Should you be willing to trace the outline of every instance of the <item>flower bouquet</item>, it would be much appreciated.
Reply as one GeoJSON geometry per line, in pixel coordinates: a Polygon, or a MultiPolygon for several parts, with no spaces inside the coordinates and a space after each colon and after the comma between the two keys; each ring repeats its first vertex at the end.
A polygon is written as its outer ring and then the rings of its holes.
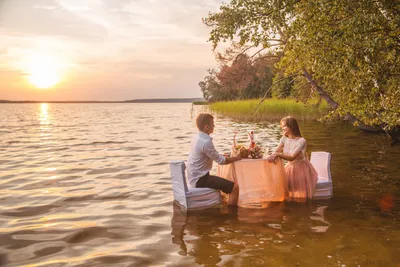
{"type": "Polygon", "coordinates": [[[252,131],[248,133],[250,140],[249,148],[248,146],[246,149],[246,147],[240,144],[236,144],[236,136],[237,132],[234,134],[232,152],[234,154],[239,154],[243,158],[247,158],[258,159],[263,157],[264,152],[262,148],[255,143],[253,130],[252,131]]]}
{"type": "Polygon", "coordinates": [[[259,146],[256,145],[255,147],[251,148],[248,149],[250,156],[253,159],[258,159],[263,158],[264,153],[263,149],[259,146]]]}
{"type": "Polygon", "coordinates": [[[245,146],[238,144],[239,145],[234,145],[233,150],[233,154],[240,154],[241,158],[248,158],[249,156],[249,152],[247,148],[245,146]]]}

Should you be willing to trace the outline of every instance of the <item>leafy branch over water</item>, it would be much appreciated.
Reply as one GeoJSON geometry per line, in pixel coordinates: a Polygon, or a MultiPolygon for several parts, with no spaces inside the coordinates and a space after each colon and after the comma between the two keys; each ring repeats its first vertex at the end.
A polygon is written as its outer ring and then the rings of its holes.
{"type": "MultiPolygon", "coordinates": [[[[277,64],[273,66],[288,76],[302,72],[304,82],[310,85],[305,90],[313,90],[328,103],[332,110],[330,116],[339,116],[348,120],[361,129],[369,131],[387,131],[396,140],[400,125],[400,28],[400,6],[397,1],[375,1],[313,0],[309,1],[287,0],[233,0],[222,5],[219,12],[209,14],[203,21],[210,29],[210,40],[216,48],[221,42],[237,40],[236,48],[253,46],[265,49],[277,57],[277,64]]],[[[240,95],[230,99],[242,99],[240,95]]],[[[214,86],[220,91],[224,88],[214,86]]],[[[218,83],[218,77],[213,81],[218,83]]]]}

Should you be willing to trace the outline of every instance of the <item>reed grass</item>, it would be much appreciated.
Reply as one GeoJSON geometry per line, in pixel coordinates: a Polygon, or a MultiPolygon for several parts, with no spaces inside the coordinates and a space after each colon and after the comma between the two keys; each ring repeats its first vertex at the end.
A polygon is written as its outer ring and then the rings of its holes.
{"type": "Polygon", "coordinates": [[[329,110],[327,103],[323,101],[317,106],[317,100],[309,100],[306,104],[292,99],[277,99],[273,98],[271,99],[267,99],[261,103],[256,112],[252,115],[251,115],[260,101],[260,99],[219,102],[212,103],[210,106],[210,110],[219,114],[225,115],[236,119],[250,121],[275,121],[290,115],[299,120],[317,120],[327,114],[329,110]]]}
{"type": "Polygon", "coordinates": [[[194,105],[207,105],[210,103],[207,101],[195,101],[191,103],[194,105]]]}

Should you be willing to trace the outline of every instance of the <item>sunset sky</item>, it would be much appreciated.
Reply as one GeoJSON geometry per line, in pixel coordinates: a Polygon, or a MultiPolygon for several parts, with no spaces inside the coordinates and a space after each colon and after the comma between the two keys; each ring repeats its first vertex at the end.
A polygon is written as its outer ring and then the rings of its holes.
{"type": "Polygon", "coordinates": [[[0,99],[13,100],[124,100],[142,98],[182,98],[203,96],[197,84],[207,75],[207,70],[216,66],[211,44],[207,40],[209,36],[209,30],[200,20],[210,12],[217,11],[223,0],[175,0],[171,1],[159,0],[0,0],[0,99]],[[51,87],[46,89],[38,87],[51,87]]]}

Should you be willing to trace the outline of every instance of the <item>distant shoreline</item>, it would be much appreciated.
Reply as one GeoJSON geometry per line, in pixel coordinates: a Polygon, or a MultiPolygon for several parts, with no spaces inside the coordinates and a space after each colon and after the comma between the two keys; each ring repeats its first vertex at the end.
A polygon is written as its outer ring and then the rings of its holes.
{"type": "Polygon", "coordinates": [[[32,101],[28,100],[24,101],[16,101],[4,100],[0,100],[0,104],[7,104],[28,103],[79,103],[112,103],[192,103],[198,101],[204,101],[204,99],[200,98],[161,98],[159,99],[137,99],[121,101],[32,101]]]}

